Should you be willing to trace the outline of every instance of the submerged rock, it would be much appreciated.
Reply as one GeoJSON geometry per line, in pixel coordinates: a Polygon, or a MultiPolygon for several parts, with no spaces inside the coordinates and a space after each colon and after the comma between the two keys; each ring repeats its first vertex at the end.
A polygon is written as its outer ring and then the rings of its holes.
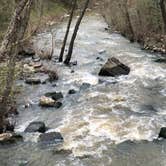
{"type": "Polygon", "coordinates": [[[32,84],[30,85],[37,84],[41,84],[41,80],[38,78],[27,78],[25,81],[26,84],[32,84]]]}
{"type": "Polygon", "coordinates": [[[0,144],[5,144],[16,143],[18,141],[22,141],[23,139],[23,137],[22,136],[15,133],[3,133],[1,134],[0,135],[0,144]]]}
{"type": "Polygon", "coordinates": [[[50,82],[57,81],[58,80],[58,76],[57,71],[50,71],[48,72],[49,80],[50,82]]]}
{"type": "Polygon", "coordinates": [[[113,57],[113,58],[108,59],[108,60],[104,66],[102,68],[99,73],[99,76],[111,76],[113,77],[121,75],[128,75],[130,71],[130,68],[127,66],[123,64],[117,59],[113,57]]]}
{"type": "Polygon", "coordinates": [[[72,66],[76,66],[77,65],[77,61],[72,61],[74,62],[70,62],[71,67],[72,66]]]}
{"type": "Polygon", "coordinates": [[[99,54],[103,54],[106,53],[106,50],[101,50],[100,49],[99,54]]]}
{"type": "Polygon", "coordinates": [[[77,91],[73,89],[70,89],[68,92],[68,94],[75,94],[77,91]]]}
{"type": "Polygon", "coordinates": [[[40,135],[39,138],[38,142],[40,143],[47,144],[56,143],[63,142],[63,138],[61,134],[62,133],[56,132],[51,132],[49,133],[45,133],[40,135]]]}
{"type": "Polygon", "coordinates": [[[85,90],[87,89],[92,85],[88,83],[83,83],[80,88],[80,90],[85,90]]]}
{"type": "Polygon", "coordinates": [[[60,92],[49,92],[45,94],[46,97],[50,97],[54,100],[56,101],[63,98],[63,94],[60,92]]]}
{"type": "Polygon", "coordinates": [[[62,102],[57,101],[54,105],[54,107],[58,109],[59,108],[63,105],[62,102]]]}
{"type": "Polygon", "coordinates": [[[44,122],[37,121],[35,122],[30,123],[26,129],[25,128],[25,132],[39,132],[44,133],[46,131],[46,127],[44,122]]]}
{"type": "Polygon", "coordinates": [[[165,59],[163,58],[158,58],[160,59],[156,59],[155,62],[160,63],[166,63],[166,57],[165,59]]]}
{"type": "Polygon", "coordinates": [[[166,127],[163,127],[160,129],[159,138],[163,138],[166,139],[166,127]]]}

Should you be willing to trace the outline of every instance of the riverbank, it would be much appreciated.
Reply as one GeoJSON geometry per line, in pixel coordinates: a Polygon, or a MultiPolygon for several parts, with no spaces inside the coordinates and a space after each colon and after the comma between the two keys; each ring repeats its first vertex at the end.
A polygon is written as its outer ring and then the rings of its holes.
{"type": "Polygon", "coordinates": [[[124,36],[128,37],[132,42],[135,41],[141,43],[143,49],[149,50],[152,52],[158,52],[164,54],[166,53],[166,36],[164,32],[164,22],[162,16],[160,7],[158,2],[147,0],[148,1],[140,0],[135,0],[127,1],[119,0],[121,1],[111,0],[105,0],[104,3],[104,8],[103,12],[107,22],[112,27],[117,31],[121,33],[124,36]]]}

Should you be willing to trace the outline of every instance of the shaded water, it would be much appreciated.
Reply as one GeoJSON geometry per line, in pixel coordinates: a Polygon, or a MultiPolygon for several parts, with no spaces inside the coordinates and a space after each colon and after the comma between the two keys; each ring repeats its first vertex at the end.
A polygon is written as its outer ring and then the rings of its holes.
{"type": "MultiPolygon", "coordinates": [[[[78,60],[78,65],[70,68],[64,66],[64,65],[52,62],[44,62],[52,68],[57,67],[60,78],[55,87],[51,84],[32,86],[26,85],[19,80],[19,84],[23,85],[24,90],[19,99],[19,104],[20,114],[18,118],[18,123],[16,127],[16,132],[23,132],[26,127],[31,121],[38,120],[44,121],[52,130],[60,131],[64,138],[64,143],[60,145],[41,148],[37,143],[38,134],[24,134],[25,142],[11,147],[0,147],[0,153],[1,165],[18,166],[16,165],[47,166],[45,165],[54,166],[90,166],[155,166],[157,165],[166,166],[166,141],[151,141],[156,138],[161,127],[166,125],[166,64],[153,62],[160,56],[141,51],[139,44],[132,44],[120,35],[115,33],[110,34],[105,30],[106,24],[101,16],[97,14],[85,16],[76,41],[73,57],[73,60],[78,60]],[[107,60],[110,56],[115,56],[131,68],[131,73],[127,76],[121,76],[116,78],[98,77],[98,73],[101,67],[107,60]],[[39,98],[45,93],[52,91],[62,91],[65,97],[63,101],[63,107],[57,110],[51,108],[45,109],[38,106],[39,98]],[[91,83],[90,87],[86,89],[80,89],[81,83],[91,83]],[[74,89],[78,92],[72,96],[67,95],[68,89],[74,89]],[[24,110],[23,105],[30,100],[32,104],[30,108],[24,110]],[[58,152],[58,148],[64,149],[58,152]],[[76,72],[71,73],[72,69],[76,72]]],[[[58,56],[62,39],[64,35],[66,24],[62,23],[54,32],[56,40],[55,43],[55,57],[58,56]]],[[[50,34],[46,32],[37,36],[35,40],[36,48],[42,48],[46,49],[50,47],[50,34]]],[[[39,77],[44,79],[48,76],[40,74],[39,77]]]]}

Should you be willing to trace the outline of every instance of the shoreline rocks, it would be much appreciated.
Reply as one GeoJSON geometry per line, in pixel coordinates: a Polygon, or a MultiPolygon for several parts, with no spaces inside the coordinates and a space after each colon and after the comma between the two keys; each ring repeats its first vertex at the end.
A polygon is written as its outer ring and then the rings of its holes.
{"type": "Polygon", "coordinates": [[[99,73],[99,76],[109,76],[113,77],[123,75],[128,75],[130,72],[130,68],[122,63],[117,59],[114,57],[113,57],[109,59],[108,60],[105,64],[101,69],[99,73]]]}
{"type": "Polygon", "coordinates": [[[0,134],[0,144],[9,144],[16,143],[18,141],[23,141],[23,137],[21,135],[14,133],[4,133],[0,134]]]}

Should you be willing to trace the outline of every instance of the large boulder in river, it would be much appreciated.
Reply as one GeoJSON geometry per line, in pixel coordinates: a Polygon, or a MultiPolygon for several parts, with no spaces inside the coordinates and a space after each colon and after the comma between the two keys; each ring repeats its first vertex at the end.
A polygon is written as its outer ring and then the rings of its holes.
{"type": "Polygon", "coordinates": [[[56,143],[63,142],[63,138],[61,134],[62,133],[56,132],[51,132],[49,133],[45,133],[40,135],[39,138],[38,142],[41,143],[45,144],[56,143]]]}
{"type": "Polygon", "coordinates": [[[30,123],[26,129],[25,128],[25,132],[39,132],[44,133],[46,131],[46,127],[44,123],[44,122],[37,121],[35,122],[30,123]]]}
{"type": "Polygon", "coordinates": [[[163,138],[166,139],[166,127],[163,127],[160,129],[159,138],[163,138]]]}
{"type": "Polygon", "coordinates": [[[22,136],[15,133],[3,133],[1,134],[0,135],[0,144],[5,144],[16,143],[18,141],[22,141],[23,139],[23,137],[22,136]]]}
{"type": "Polygon", "coordinates": [[[99,73],[99,76],[111,76],[113,77],[121,75],[128,75],[130,71],[130,68],[122,63],[117,59],[114,57],[113,57],[109,59],[108,60],[104,66],[102,68],[99,73]]]}

